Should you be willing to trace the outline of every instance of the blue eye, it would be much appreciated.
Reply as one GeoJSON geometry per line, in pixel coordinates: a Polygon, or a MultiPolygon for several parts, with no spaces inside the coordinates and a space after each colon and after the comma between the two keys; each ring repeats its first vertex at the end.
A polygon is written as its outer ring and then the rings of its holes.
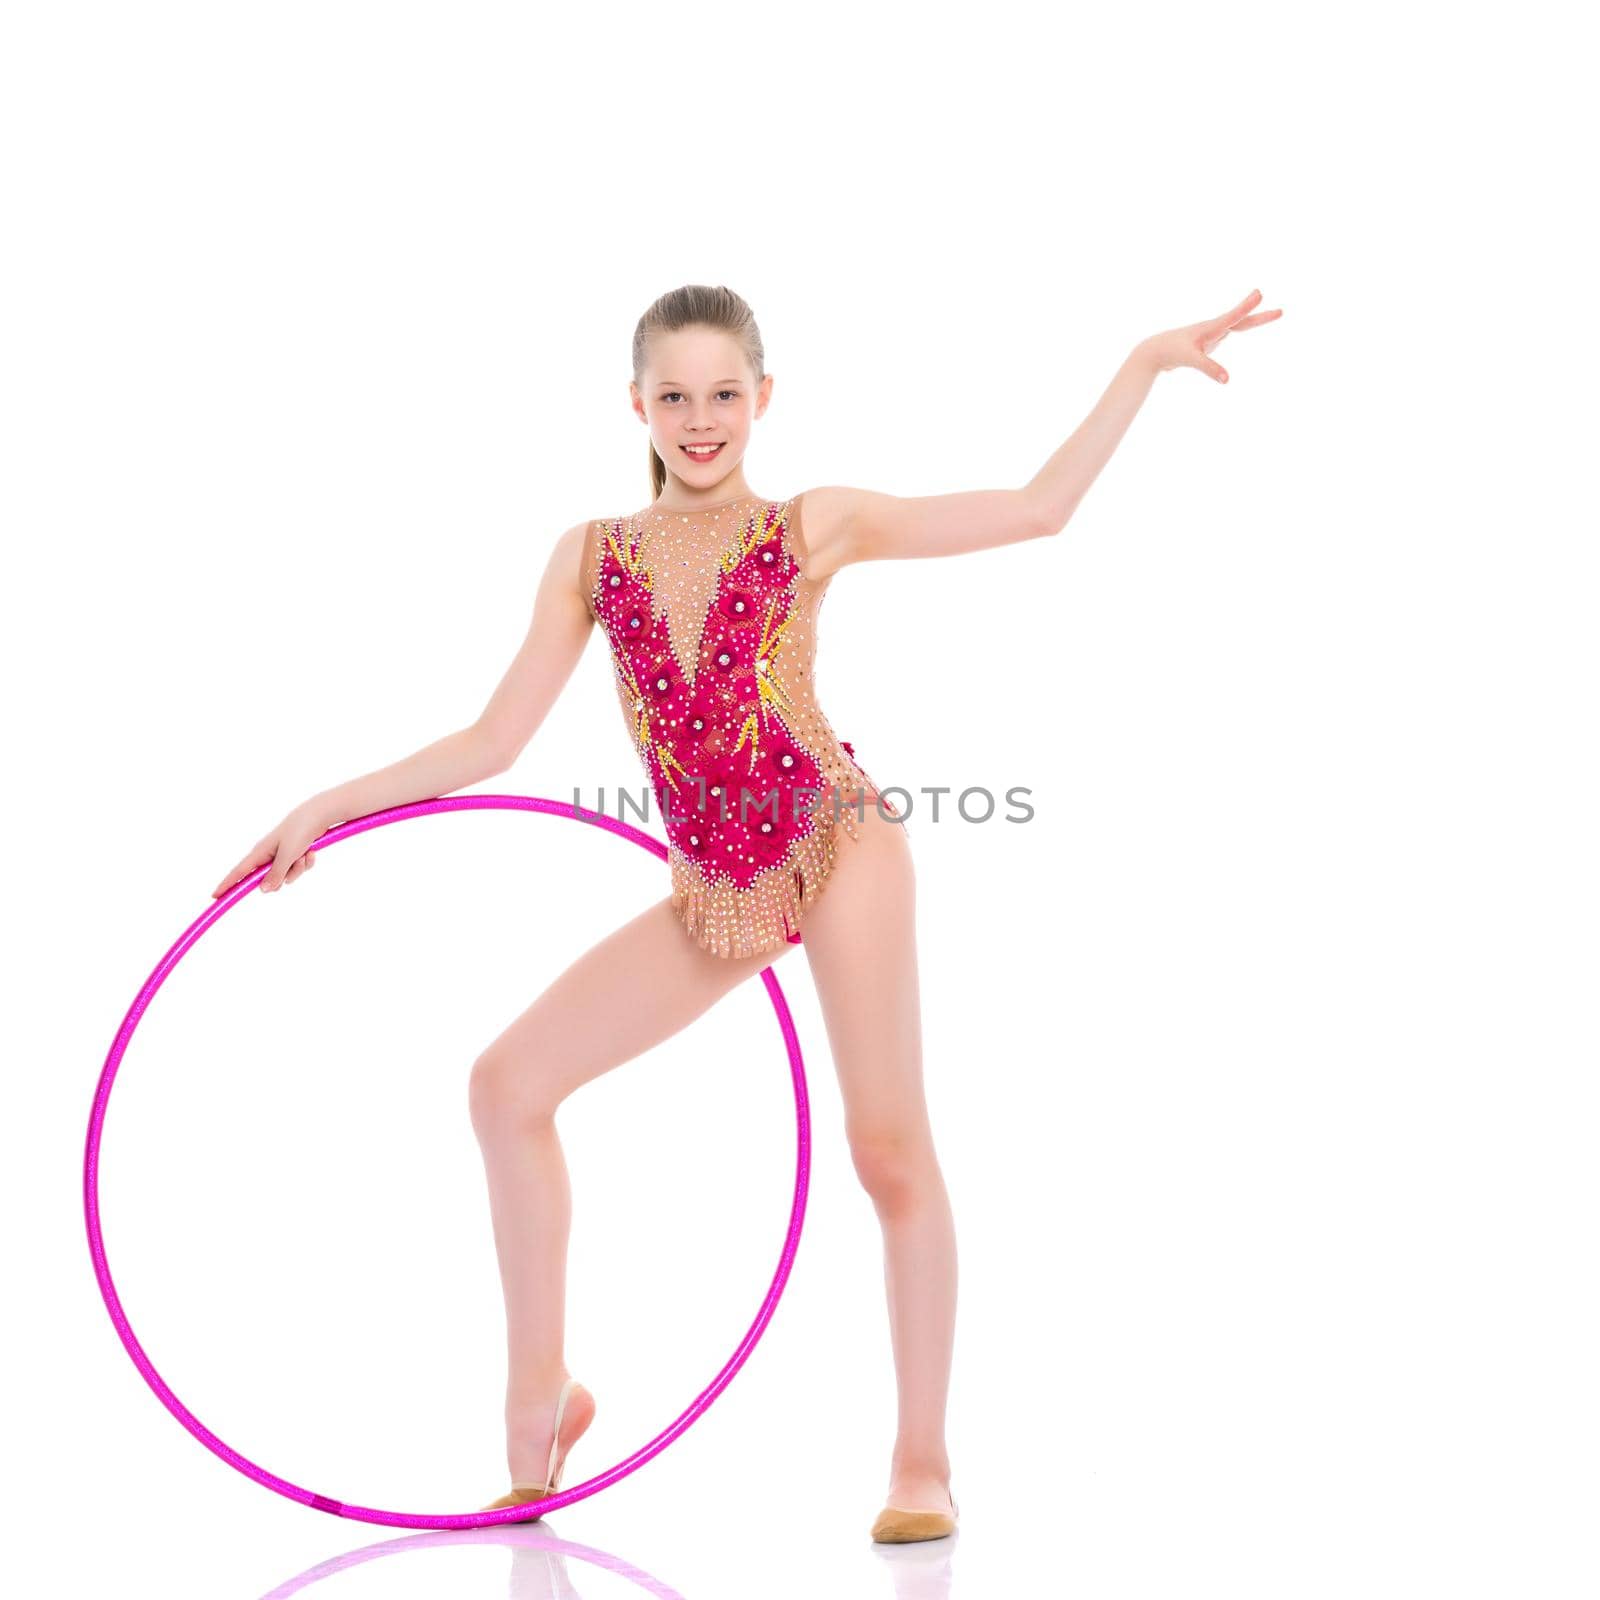
{"type": "MultiPolygon", "coordinates": [[[[737,398],[738,394],[736,390],[725,389],[717,392],[719,397],[725,395],[731,398],[737,398]]],[[[665,393],[661,396],[662,400],[669,400],[675,397],[681,397],[681,391],[670,391],[665,393]]]]}

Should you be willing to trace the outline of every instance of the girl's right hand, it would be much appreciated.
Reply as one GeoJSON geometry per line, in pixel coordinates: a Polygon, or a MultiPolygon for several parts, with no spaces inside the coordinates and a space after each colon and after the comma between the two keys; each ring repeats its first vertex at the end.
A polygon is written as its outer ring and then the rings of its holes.
{"type": "Polygon", "coordinates": [[[290,812],[281,823],[248,851],[236,866],[227,873],[211,894],[215,900],[264,863],[271,862],[271,867],[257,887],[262,892],[275,891],[283,884],[292,882],[314,864],[316,853],[309,848],[333,824],[310,807],[303,805],[290,812]]]}

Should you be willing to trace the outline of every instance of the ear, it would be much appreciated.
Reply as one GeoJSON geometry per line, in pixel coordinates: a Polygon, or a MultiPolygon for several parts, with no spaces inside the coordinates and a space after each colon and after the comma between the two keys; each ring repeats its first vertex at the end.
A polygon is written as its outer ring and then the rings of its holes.
{"type": "Polygon", "coordinates": [[[631,407],[642,422],[649,423],[644,409],[642,393],[635,381],[630,380],[629,389],[631,407]]]}
{"type": "Polygon", "coordinates": [[[753,416],[758,419],[762,417],[770,401],[774,375],[769,372],[762,380],[757,391],[757,401],[753,416]]]}

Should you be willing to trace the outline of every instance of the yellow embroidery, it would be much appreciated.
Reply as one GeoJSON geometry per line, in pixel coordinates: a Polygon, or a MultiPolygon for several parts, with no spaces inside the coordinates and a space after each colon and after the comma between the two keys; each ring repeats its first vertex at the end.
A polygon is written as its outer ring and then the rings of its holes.
{"type": "Polygon", "coordinates": [[[779,602],[775,597],[769,607],[763,627],[762,642],[758,648],[755,665],[759,702],[764,711],[769,702],[775,705],[780,716],[786,721],[794,713],[792,703],[772,671],[783,636],[792,618],[788,616],[774,629],[772,625],[779,602]]]}
{"type": "Polygon", "coordinates": [[[749,739],[751,751],[748,771],[753,773],[760,755],[758,720],[756,714],[752,713],[745,720],[740,729],[739,737],[730,753],[736,755],[749,739]]]}
{"type": "Polygon", "coordinates": [[[622,680],[631,704],[632,712],[630,719],[634,741],[641,755],[648,749],[650,725],[650,708],[630,666],[620,652],[612,652],[617,674],[622,680]]]}
{"type": "Polygon", "coordinates": [[[618,534],[621,524],[614,522],[607,525],[606,542],[613,556],[629,575],[638,579],[648,591],[653,589],[652,574],[640,559],[636,541],[630,539],[627,543],[635,546],[631,553],[625,544],[619,541],[618,534]]]}
{"type": "Polygon", "coordinates": [[[664,776],[676,792],[682,792],[670,769],[675,768],[687,778],[692,780],[694,776],[679,762],[668,746],[658,740],[655,747],[657,758],[662,767],[664,776]]]}

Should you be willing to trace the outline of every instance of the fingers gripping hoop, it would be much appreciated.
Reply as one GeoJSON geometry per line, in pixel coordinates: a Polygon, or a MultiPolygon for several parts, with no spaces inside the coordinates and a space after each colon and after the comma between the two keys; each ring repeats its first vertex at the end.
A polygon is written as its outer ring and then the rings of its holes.
{"type": "MultiPolygon", "coordinates": [[[[810,1131],[807,1086],[798,1038],[786,1000],[770,966],[761,972],[786,1045],[794,1092],[797,1126],[797,1165],[790,1221],[775,1274],[755,1319],[712,1381],[668,1427],[627,1458],[588,1480],[534,1502],[495,1510],[455,1514],[402,1513],[354,1504],[306,1489],[258,1466],[215,1435],[189,1411],[156,1370],[132,1330],[114,1286],[102,1239],[98,1190],[98,1164],[104,1117],[116,1073],[139,1020],[178,961],[219,918],[243,899],[269,871],[270,863],[255,869],[195,920],[166,952],[137,995],[118,1030],[100,1076],[89,1121],[84,1162],[84,1205],[90,1250],[98,1283],[119,1337],[142,1376],[169,1411],[202,1443],[239,1472],[277,1493],[312,1508],[349,1519],[401,1527],[449,1529],[480,1527],[521,1521],[593,1495],[631,1473],[660,1452],[706,1411],[747,1359],[771,1318],[787,1282],[801,1232],[809,1183],[810,1131]]],[[[606,829],[666,859],[667,847],[650,835],[617,819],[564,802],[524,796],[474,794],[395,807],[340,824],[322,835],[312,847],[319,850],[375,828],[439,812],[470,810],[517,810],[561,816],[606,829]]]]}

